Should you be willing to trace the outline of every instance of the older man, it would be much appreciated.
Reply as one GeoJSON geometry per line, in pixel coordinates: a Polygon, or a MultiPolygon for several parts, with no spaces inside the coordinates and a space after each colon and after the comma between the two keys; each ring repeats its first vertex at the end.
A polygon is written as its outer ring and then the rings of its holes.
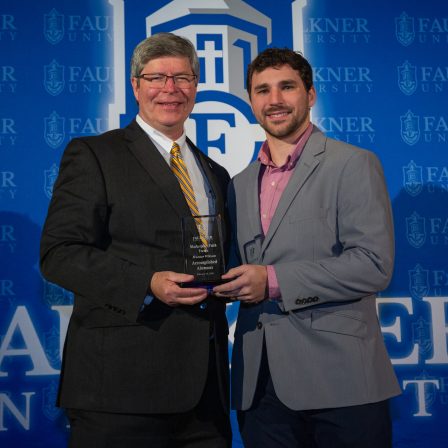
{"type": "Polygon", "coordinates": [[[194,48],[188,40],[169,33],[162,33],[145,39],[135,48],[131,63],[131,83],[139,109],[137,117],[129,126],[94,137],[74,139],[66,148],[43,232],[41,246],[41,270],[48,280],[74,292],[74,307],[65,344],[58,405],[66,408],[71,426],[70,447],[122,448],[195,447],[230,447],[230,430],[227,399],[228,388],[227,327],[224,303],[210,296],[206,288],[180,286],[193,280],[193,276],[183,273],[181,218],[196,215],[224,214],[225,193],[229,179],[226,171],[198,150],[185,134],[184,123],[194,106],[199,73],[199,62],[194,48]],[[178,163],[183,164],[180,182],[178,163]]]}

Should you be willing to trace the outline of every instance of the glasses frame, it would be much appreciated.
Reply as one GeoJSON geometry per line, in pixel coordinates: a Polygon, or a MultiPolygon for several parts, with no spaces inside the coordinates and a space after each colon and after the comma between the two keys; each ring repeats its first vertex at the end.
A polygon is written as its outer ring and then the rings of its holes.
{"type": "Polygon", "coordinates": [[[197,74],[188,74],[168,75],[161,73],[142,73],[134,77],[138,79],[142,79],[149,83],[152,88],[159,89],[163,89],[166,85],[167,81],[171,78],[174,84],[177,88],[182,88],[184,89],[191,88],[194,82],[196,86],[195,80],[197,80],[197,74]],[[162,86],[153,86],[151,80],[146,77],[155,76],[166,78],[162,86]],[[179,86],[176,80],[180,78],[188,79],[188,86],[179,86]]]}

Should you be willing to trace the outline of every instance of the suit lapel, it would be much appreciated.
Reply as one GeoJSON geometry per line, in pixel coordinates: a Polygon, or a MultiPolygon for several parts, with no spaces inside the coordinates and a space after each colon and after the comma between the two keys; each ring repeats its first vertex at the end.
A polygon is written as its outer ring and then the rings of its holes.
{"type": "Polygon", "coordinates": [[[177,181],[166,162],[155,146],[147,135],[134,120],[126,129],[125,135],[128,142],[128,146],[130,150],[142,166],[160,188],[161,193],[172,206],[175,211],[180,217],[189,215],[190,211],[177,181]]]}
{"type": "Polygon", "coordinates": [[[299,160],[289,181],[282,195],[269,227],[268,232],[263,242],[261,250],[262,255],[268,246],[278,227],[282,221],[292,202],[306,182],[320,163],[320,159],[319,155],[325,151],[325,136],[316,128],[315,128],[304,148],[299,160]]]}
{"type": "Polygon", "coordinates": [[[263,232],[260,217],[259,187],[259,175],[261,167],[260,162],[256,161],[247,167],[247,182],[244,183],[246,188],[243,193],[245,198],[245,201],[242,208],[243,212],[247,210],[247,215],[245,216],[251,229],[253,229],[253,234],[255,237],[259,235],[262,236],[263,232]]]}

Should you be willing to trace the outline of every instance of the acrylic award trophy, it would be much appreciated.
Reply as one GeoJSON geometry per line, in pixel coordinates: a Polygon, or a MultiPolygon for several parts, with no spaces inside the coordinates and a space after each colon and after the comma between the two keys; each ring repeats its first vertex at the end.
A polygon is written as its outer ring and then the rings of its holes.
{"type": "Polygon", "coordinates": [[[210,289],[215,285],[222,283],[221,275],[225,273],[225,264],[223,247],[222,228],[222,221],[220,215],[205,215],[203,216],[190,216],[182,218],[183,255],[184,259],[184,271],[185,273],[194,275],[195,279],[191,282],[183,283],[182,287],[205,287],[210,289]]]}

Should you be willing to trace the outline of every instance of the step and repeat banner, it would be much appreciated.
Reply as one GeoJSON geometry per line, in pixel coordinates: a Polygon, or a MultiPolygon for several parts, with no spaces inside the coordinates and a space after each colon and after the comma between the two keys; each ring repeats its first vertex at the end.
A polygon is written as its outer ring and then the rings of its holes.
{"type": "MultiPolygon", "coordinates": [[[[39,238],[63,150],[72,137],[96,134],[128,124],[137,112],[129,81],[129,60],[133,49],[144,37],[166,30],[188,37],[197,47],[201,68],[197,104],[187,124],[188,135],[205,152],[235,175],[254,159],[265,136],[251,113],[245,86],[245,66],[267,46],[290,47],[303,52],[313,65],[318,99],[312,121],[329,136],[375,151],[383,163],[394,210],[397,256],[394,276],[389,288],[378,297],[378,314],[386,343],[404,394],[393,400],[394,447],[423,447],[440,448],[448,446],[448,255],[448,4],[439,0],[367,0],[362,2],[314,0],[144,0],[62,0],[20,1],[0,0],[0,447],[65,447],[68,431],[64,413],[55,406],[62,348],[73,301],[73,294],[43,280],[38,269],[39,238]]],[[[237,308],[228,307],[229,324],[234,328],[237,308]]],[[[234,447],[241,447],[234,416],[234,447]]]]}

